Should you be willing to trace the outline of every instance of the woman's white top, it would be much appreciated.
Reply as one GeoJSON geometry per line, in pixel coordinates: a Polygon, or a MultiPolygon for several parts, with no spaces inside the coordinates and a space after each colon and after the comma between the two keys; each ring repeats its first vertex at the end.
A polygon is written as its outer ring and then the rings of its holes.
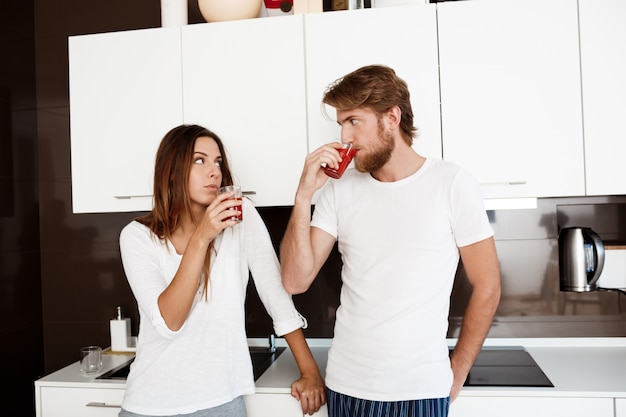
{"type": "Polygon", "coordinates": [[[177,271],[182,258],[170,242],[161,240],[152,234],[146,226],[134,221],[123,229],[120,236],[120,248],[125,273],[139,307],[140,321],[136,357],[127,380],[123,408],[134,413],[148,415],[164,415],[183,414],[224,404],[241,395],[254,393],[254,381],[245,328],[244,303],[250,270],[261,300],[272,318],[275,332],[279,336],[303,327],[304,321],[294,306],[291,298],[282,287],[278,260],[265,225],[251,202],[244,198],[243,209],[243,222],[227,229],[215,239],[216,254],[212,258],[207,302],[200,290],[196,295],[193,307],[183,327],[177,331],[170,330],[165,323],[158,306],[158,297],[170,283],[177,271]]]}

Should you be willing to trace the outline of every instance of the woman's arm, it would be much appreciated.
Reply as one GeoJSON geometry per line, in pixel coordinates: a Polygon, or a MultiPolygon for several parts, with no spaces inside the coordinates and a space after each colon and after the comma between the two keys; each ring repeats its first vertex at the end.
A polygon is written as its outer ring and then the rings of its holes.
{"type": "Polygon", "coordinates": [[[301,329],[298,329],[285,335],[284,336],[295,359],[302,376],[291,384],[291,392],[294,397],[300,401],[303,413],[311,415],[319,410],[321,406],[326,403],[324,382],[301,329]]]}

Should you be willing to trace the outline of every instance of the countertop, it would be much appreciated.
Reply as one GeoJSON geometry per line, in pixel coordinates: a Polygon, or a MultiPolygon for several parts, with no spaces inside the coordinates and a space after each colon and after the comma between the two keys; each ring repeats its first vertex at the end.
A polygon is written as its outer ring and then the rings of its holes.
{"type": "MultiPolygon", "coordinates": [[[[626,338],[581,338],[519,339],[489,339],[485,342],[484,347],[524,347],[534,359],[555,387],[464,387],[459,396],[531,396],[535,397],[550,396],[569,397],[626,398],[626,338]]],[[[267,370],[256,382],[257,393],[290,393],[290,383],[299,375],[297,366],[291,352],[287,349],[267,370]]],[[[326,359],[330,340],[313,340],[308,343],[322,373],[326,366],[326,359]]],[[[456,340],[449,340],[449,346],[454,346],[456,340]]]]}
{"type": "MultiPolygon", "coordinates": [[[[463,387],[460,396],[530,396],[536,397],[549,396],[569,397],[626,398],[626,338],[565,338],[517,339],[489,339],[485,342],[484,347],[524,347],[535,360],[542,370],[551,381],[555,387],[463,387]]],[[[36,381],[35,385],[102,388],[121,389],[125,388],[125,380],[101,380],[96,377],[126,362],[133,357],[129,354],[103,354],[103,370],[94,376],[84,376],[80,373],[78,362],[69,365],[36,381]]],[[[257,393],[290,394],[290,384],[300,375],[291,351],[287,348],[256,382],[257,393]]],[[[308,339],[311,350],[323,375],[325,368],[330,339],[308,339]]],[[[267,345],[267,339],[249,339],[249,344],[252,346],[267,345]]],[[[286,346],[284,339],[276,339],[277,346],[286,346]]],[[[456,340],[449,340],[448,344],[453,347],[456,340]]]]}
{"type": "Polygon", "coordinates": [[[109,388],[116,389],[125,388],[126,380],[117,380],[97,379],[97,377],[113,369],[123,365],[134,357],[134,353],[112,353],[108,350],[104,350],[102,357],[103,366],[101,371],[96,374],[87,376],[80,373],[80,366],[78,361],[45,376],[35,381],[35,385],[57,386],[70,387],[83,387],[87,386],[95,388],[109,388]]]}

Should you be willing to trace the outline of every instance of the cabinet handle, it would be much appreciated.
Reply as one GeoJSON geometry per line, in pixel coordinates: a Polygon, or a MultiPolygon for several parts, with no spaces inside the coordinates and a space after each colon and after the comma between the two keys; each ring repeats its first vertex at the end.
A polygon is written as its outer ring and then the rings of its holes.
{"type": "MultiPolygon", "coordinates": [[[[116,199],[123,199],[142,198],[151,198],[154,196],[152,195],[115,195],[117,196],[112,196],[116,199]]],[[[256,195],[256,191],[242,191],[243,196],[244,195],[256,195]]]]}
{"type": "Polygon", "coordinates": [[[107,408],[121,408],[121,405],[117,405],[107,404],[103,402],[91,402],[85,405],[88,407],[107,408]]]}
{"type": "Polygon", "coordinates": [[[120,196],[114,196],[115,199],[123,199],[140,198],[151,198],[154,196],[152,195],[124,195],[120,196]]]}

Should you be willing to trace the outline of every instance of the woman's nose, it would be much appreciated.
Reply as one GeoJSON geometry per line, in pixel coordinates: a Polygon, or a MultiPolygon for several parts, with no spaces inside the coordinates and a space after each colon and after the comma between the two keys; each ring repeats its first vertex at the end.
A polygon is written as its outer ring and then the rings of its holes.
{"type": "Polygon", "coordinates": [[[220,167],[213,165],[212,164],[210,168],[208,171],[208,176],[212,178],[215,177],[220,173],[221,173],[220,167]]]}

